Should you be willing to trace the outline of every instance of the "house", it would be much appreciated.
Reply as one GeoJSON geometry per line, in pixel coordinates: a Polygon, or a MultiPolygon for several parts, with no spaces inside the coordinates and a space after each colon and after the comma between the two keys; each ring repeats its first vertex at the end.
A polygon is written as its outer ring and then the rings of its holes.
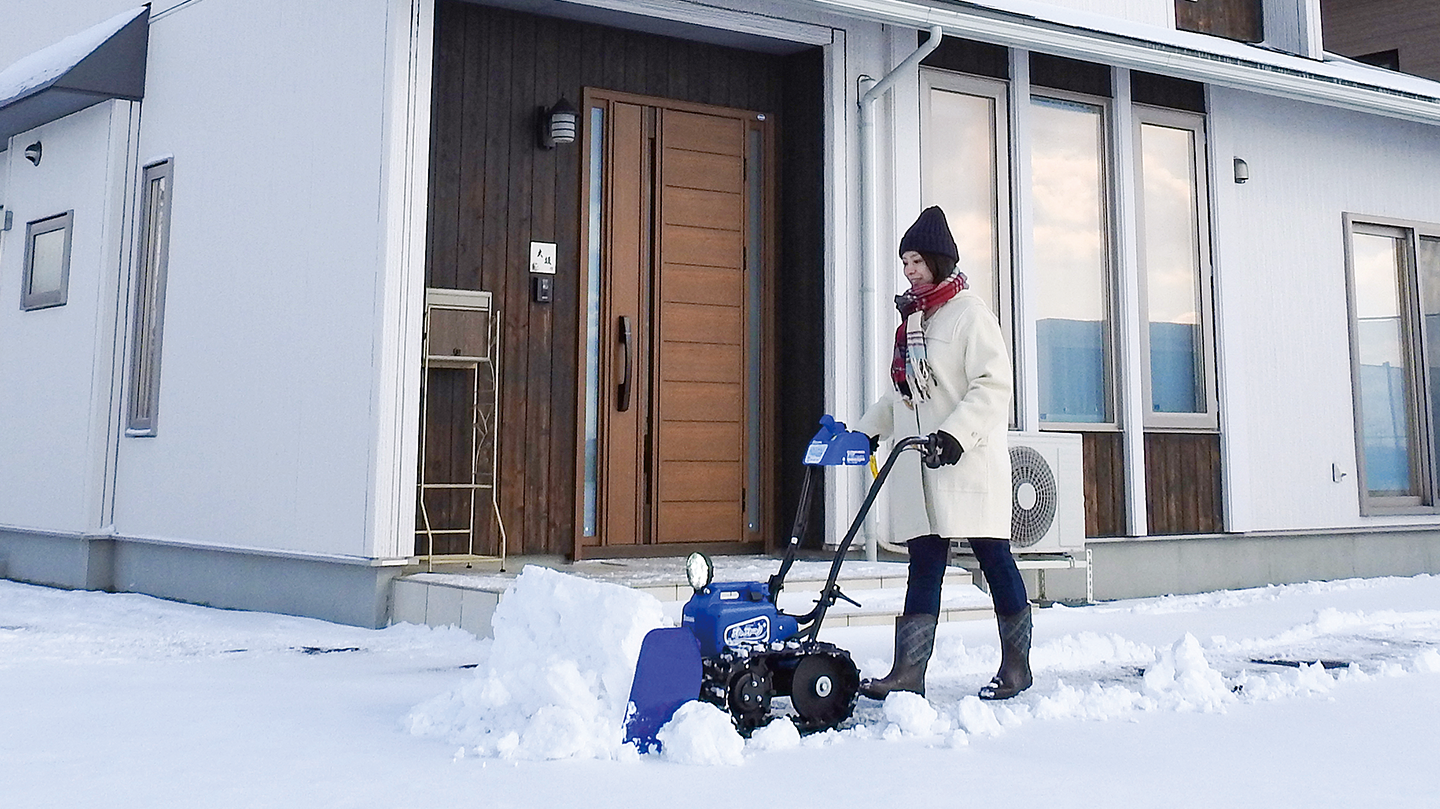
{"type": "MultiPolygon", "coordinates": [[[[0,287],[0,576],[59,586],[114,590],[378,626],[390,621],[392,583],[422,559],[592,558],[762,551],[782,543],[799,495],[799,459],[821,413],[852,420],[885,386],[899,273],[888,251],[924,205],[944,205],[961,243],[964,272],[1000,316],[1016,364],[1015,444],[1060,435],[1083,446],[1083,463],[1057,485],[1084,513],[1074,529],[1094,565],[1053,576],[1050,594],[1119,597],[1324,578],[1440,571],[1440,351],[1431,339],[1440,257],[1440,204],[1425,179],[1440,167],[1440,83],[1327,54],[1318,0],[344,0],[80,1],[7,20],[0,43],[0,287]]],[[[860,473],[832,474],[814,515],[833,541],[864,492],[860,473]]],[[[871,548],[900,539],[869,529],[871,548]]]]}

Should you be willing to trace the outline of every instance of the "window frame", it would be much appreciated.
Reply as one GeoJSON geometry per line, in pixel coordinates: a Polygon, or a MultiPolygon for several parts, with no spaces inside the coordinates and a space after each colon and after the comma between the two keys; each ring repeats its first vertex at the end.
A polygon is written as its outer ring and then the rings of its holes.
{"type": "Polygon", "coordinates": [[[1420,303],[1418,252],[1420,238],[1440,239],[1440,224],[1345,212],[1342,216],[1352,392],[1357,485],[1361,516],[1381,516],[1440,513],[1440,497],[1436,494],[1440,476],[1434,454],[1437,427],[1430,415],[1433,406],[1423,312],[1420,303]],[[1369,487],[1366,460],[1363,404],[1360,384],[1359,323],[1356,310],[1358,294],[1355,275],[1353,237],[1356,233],[1396,238],[1402,248],[1398,278],[1402,345],[1410,365],[1408,381],[1412,392],[1407,403],[1407,427],[1412,444],[1411,471],[1420,494],[1401,496],[1373,496],[1369,487]]]}
{"type": "Polygon", "coordinates": [[[1133,149],[1135,188],[1136,257],[1138,269],[1138,293],[1143,415],[1143,428],[1156,431],[1218,433],[1219,429],[1218,377],[1213,292],[1213,257],[1210,226],[1211,206],[1209,182],[1210,163],[1206,115],[1143,104],[1133,104],[1133,149]],[[1149,321],[1149,270],[1147,266],[1142,127],[1148,125],[1189,130],[1195,138],[1195,164],[1192,170],[1195,194],[1194,235],[1197,251],[1203,383],[1206,408],[1203,413],[1158,413],[1154,410],[1149,321]]]}
{"type": "Polygon", "coordinates": [[[20,308],[24,311],[33,311],[66,305],[68,298],[68,288],[72,248],[74,209],[28,222],[25,236],[20,308]],[[34,246],[37,237],[61,230],[65,231],[58,288],[54,290],[38,293],[32,291],[35,253],[34,246]]]}
{"type": "MultiPolygon", "coordinates": [[[[1122,432],[1122,400],[1120,385],[1121,338],[1118,307],[1119,298],[1118,275],[1122,237],[1117,231],[1117,181],[1113,141],[1115,129],[1115,100],[1110,97],[1090,95],[1062,89],[1033,85],[1024,101],[1032,106],[1037,98],[1097,107],[1102,111],[1099,143],[1101,211],[1103,301],[1107,320],[1102,333],[1106,354],[1103,380],[1105,403],[1109,418],[1103,421],[1079,422],[1046,419],[1042,413],[1037,424],[1038,430],[1069,432],[1122,432]]],[[[1032,168],[1029,179],[1031,187],[1023,190],[1029,205],[1034,206],[1034,176],[1032,168]]],[[[1025,159],[1033,161],[1033,127],[1027,134],[1027,143],[1023,145],[1029,152],[1025,159]]],[[[1032,267],[1028,283],[1039,285],[1038,268],[1032,267]]],[[[1045,380],[1038,377],[1035,396],[1040,397],[1045,380]]],[[[1035,362],[1039,362],[1038,335],[1035,362]]],[[[1033,234],[1034,219],[1029,224],[1033,234]]]]}
{"type": "Polygon", "coordinates": [[[146,165],[143,170],[140,193],[138,236],[135,249],[135,278],[132,309],[131,351],[127,398],[126,435],[133,437],[154,437],[157,433],[165,300],[168,275],[168,259],[173,203],[173,159],[167,158],[146,165]],[[163,180],[163,195],[157,215],[152,215],[152,190],[157,180],[163,180]],[[147,250],[154,240],[154,254],[147,250]],[[159,224],[159,233],[151,232],[159,224]]]}
{"type": "MultiPolygon", "coordinates": [[[[995,105],[992,134],[995,152],[993,197],[996,215],[994,300],[988,301],[1000,323],[1010,356],[1015,358],[1014,309],[1015,259],[1011,164],[1010,97],[1008,81],[929,67],[921,68],[921,124],[920,128],[922,191],[922,206],[937,204],[926,189],[925,177],[929,175],[926,158],[933,144],[932,93],[938,91],[987,99],[995,105]]],[[[1016,417],[1012,413],[1012,426],[1016,417]]]]}

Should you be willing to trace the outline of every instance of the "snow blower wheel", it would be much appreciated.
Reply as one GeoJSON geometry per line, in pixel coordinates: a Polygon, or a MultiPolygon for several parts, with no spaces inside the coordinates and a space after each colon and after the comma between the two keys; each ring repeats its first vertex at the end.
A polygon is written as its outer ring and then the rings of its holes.
{"type": "Polygon", "coordinates": [[[832,653],[807,654],[799,662],[792,675],[790,692],[792,703],[800,719],[796,726],[804,730],[816,730],[833,727],[851,716],[858,695],[859,673],[849,655],[832,653]]]}

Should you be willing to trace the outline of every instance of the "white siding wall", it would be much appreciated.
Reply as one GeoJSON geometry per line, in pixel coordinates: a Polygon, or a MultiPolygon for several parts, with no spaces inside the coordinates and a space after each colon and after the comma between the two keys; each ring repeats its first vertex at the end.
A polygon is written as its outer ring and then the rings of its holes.
{"type": "Polygon", "coordinates": [[[0,426],[0,524],[54,531],[91,531],[99,528],[109,407],[115,284],[118,273],[118,229],[121,223],[118,201],[106,191],[123,183],[130,103],[110,101],[15,137],[16,146],[0,154],[9,176],[0,201],[14,216],[14,229],[0,235],[0,426]],[[20,310],[26,223],[68,211],[74,210],[67,304],[29,312],[20,310]],[[24,147],[38,140],[44,145],[41,162],[35,166],[23,158],[24,147]]]}
{"type": "Polygon", "coordinates": [[[1121,18],[1142,23],[1173,28],[1174,20],[1174,0],[1046,0],[1046,4],[1092,13],[1121,18]]]}
{"type": "Polygon", "coordinates": [[[205,0],[153,20],[139,159],[174,156],[173,203],[157,437],[121,439],[115,525],[120,534],[248,547],[370,556],[367,516],[375,434],[374,414],[380,249],[387,6],[384,0],[205,0]]]}
{"type": "Polygon", "coordinates": [[[1440,128],[1421,125],[1217,88],[1212,93],[1217,298],[1220,321],[1227,470],[1233,530],[1295,529],[1437,521],[1433,518],[1364,518],[1359,517],[1342,220],[1343,212],[1440,222],[1440,201],[1429,178],[1440,176],[1440,128]],[[1252,179],[1241,186],[1232,181],[1232,157],[1246,159],[1252,179]],[[1347,474],[1339,484],[1332,480],[1332,463],[1347,474]]]}

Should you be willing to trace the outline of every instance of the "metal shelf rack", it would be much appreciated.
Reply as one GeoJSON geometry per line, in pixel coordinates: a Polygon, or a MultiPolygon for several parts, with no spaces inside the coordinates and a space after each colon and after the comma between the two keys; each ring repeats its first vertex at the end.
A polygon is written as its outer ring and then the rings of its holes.
{"type": "Polygon", "coordinates": [[[426,291],[424,320],[418,489],[418,502],[421,524],[416,535],[424,539],[424,548],[416,547],[416,555],[433,571],[435,564],[497,562],[503,572],[508,542],[498,503],[498,451],[500,323],[489,292],[431,288],[426,291]],[[427,479],[427,457],[432,369],[452,369],[470,373],[472,381],[467,480],[432,481],[427,479]],[[459,493],[465,498],[466,526],[434,526],[426,493],[445,491],[459,493]],[[499,556],[476,553],[476,530],[482,499],[488,499],[487,517],[493,515],[499,536],[499,556]],[[463,551],[436,553],[436,538],[463,536],[463,551]]]}

